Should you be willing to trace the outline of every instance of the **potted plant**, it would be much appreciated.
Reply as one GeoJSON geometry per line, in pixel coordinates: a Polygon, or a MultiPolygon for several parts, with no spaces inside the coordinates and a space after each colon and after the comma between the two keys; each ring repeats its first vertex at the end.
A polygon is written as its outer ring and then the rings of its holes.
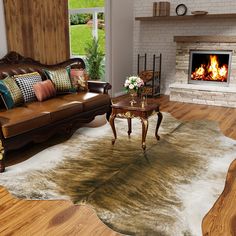
{"type": "Polygon", "coordinates": [[[104,56],[102,52],[99,47],[99,41],[95,38],[93,38],[91,42],[87,43],[87,44],[85,48],[86,56],[86,62],[88,74],[90,79],[93,80],[99,80],[104,72],[104,67],[103,62],[104,56]]]}

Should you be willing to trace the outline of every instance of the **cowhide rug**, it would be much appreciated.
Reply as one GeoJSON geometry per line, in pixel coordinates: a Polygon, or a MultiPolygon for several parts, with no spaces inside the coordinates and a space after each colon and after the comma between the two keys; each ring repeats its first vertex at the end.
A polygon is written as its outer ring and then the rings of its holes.
{"type": "Polygon", "coordinates": [[[156,117],[150,118],[146,153],[141,150],[141,125],[139,120],[133,120],[133,131],[130,140],[127,135],[127,120],[116,119],[116,126],[118,134],[118,138],[114,146],[111,145],[112,133],[109,124],[96,128],[81,128],[67,141],[49,148],[35,155],[26,161],[8,168],[6,172],[0,175],[0,184],[7,188],[12,194],[20,198],[33,199],[71,199],[75,204],[86,203],[92,205],[103,222],[116,231],[129,235],[201,235],[201,222],[204,216],[212,206],[223,189],[228,167],[236,155],[236,142],[224,136],[220,131],[217,123],[205,120],[199,121],[183,122],[174,118],[169,114],[164,113],[164,118],[160,128],[161,141],[157,141],[154,136],[156,117]]]}

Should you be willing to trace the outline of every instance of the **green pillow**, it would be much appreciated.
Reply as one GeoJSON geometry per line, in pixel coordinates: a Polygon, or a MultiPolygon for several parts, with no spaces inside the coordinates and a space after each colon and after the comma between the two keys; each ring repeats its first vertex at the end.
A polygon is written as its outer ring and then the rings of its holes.
{"type": "Polygon", "coordinates": [[[57,93],[65,93],[70,92],[68,93],[75,92],[75,90],[72,85],[70,77],[70,67],[66,67],[68,68],[61,68],[54,70],[45,69],[43,70],[48,78],[49,79],[52,81],[56,89],[57,93]]]}
{"type": "Polygon", "coordinates": [[[5,105],[7,109],[10,109],[14,107],[24,103],[24,99],[22,93],[20,89],[17,85],[15,81],[12,77],[8,77],[0,81],[0,90],[1,96],[5,105]]]}

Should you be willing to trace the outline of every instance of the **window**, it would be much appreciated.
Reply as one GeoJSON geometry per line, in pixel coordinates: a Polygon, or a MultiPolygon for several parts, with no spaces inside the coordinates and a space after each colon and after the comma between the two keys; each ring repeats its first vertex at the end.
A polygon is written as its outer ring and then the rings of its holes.
{"type": "Polygon", "coordinates": [[[105,53],[105,30],[104,7],[104,0],[69,0],[69,4],[70,26],[70,45],[71,57],[76,56],[81,56],[85,55],[85,50],[86,43],[92,40],[92,37],[99,39],[99,43],[101,50],[105,53]]]}

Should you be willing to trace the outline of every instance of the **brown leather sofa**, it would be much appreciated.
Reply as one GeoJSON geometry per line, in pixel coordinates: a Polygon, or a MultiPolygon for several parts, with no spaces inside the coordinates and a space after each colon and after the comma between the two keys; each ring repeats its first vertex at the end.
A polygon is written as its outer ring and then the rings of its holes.
{"type": "MultiPolygon", "coordinates": [[[[45,101],[41,102],[36,101],[27,103],[22,106],[7,110],[4,107],[1,103],[0,116],[0,123],[1,127],[0,132],[0,172],[4,172],[5,168],[4,160],[8,151],[18,149],[29,143],[34,142],[36,143],[45,141],[56,133],[61,132],[70,136],[74,131],[85,123],[92,121],[95,117],[95,116],[107,113],[107,120],[110,115],[110,107],[111,101],[107,91],[111,88],[110,83],[95,81],[89,81],[88,84],[89,88],[89,92],[83,92],[60,95],[45,101]]],[[[42,70],[46,68],[51,69],[69,66],[79,68],[86,68],[83,60],[79,58],[75,58],[55,65],[44,65],[30,58],[26,58],[14,52],[11,52],[0,60],[0,79],[2,79],[9,75],[13,75],[37,71],[42,75],[43,80],[46,78],[42,70]]]]}

